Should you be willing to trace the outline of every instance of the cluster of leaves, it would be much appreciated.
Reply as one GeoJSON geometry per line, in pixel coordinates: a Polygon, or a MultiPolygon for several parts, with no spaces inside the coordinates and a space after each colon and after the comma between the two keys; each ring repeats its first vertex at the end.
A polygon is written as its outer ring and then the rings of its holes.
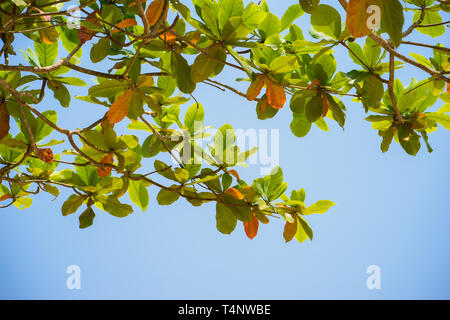
{"type": "Polygon", "coordinates": [[[262,120],[275,117],[285,105],[289,96],[293,120],[290,126],[295,136],[305,137],[314,123],[322,130],[329,130],[326,118],[334,120],[344,129],[346,117],[342,96],[351,96],[372,114],[367,118],[383,139],[382,150],[387,151],[394,138],[409,154],[416,155],[420,148],[420,138],[424,139],[429,149],[428,134],[436,129],[439,124],[450,130],[448,79],[450,50],[438,44],[426,46],[433,50],[433,57],[428,59],[412,52],[410,59],[397,51],[406,36],[417,31],[436,38],[446,32],[439,11],[448,11],[449,1],[419,0],[406,1],[415,8],[404,8],[399,0],[362,0],[338,1],[347,10],[346,23],[337,9],[318,0],[301,0],[289,7],[281,18],[271,13],[267,2],[244,4],[242,0],[193,0],[193,12],[179,0],[154,0],[148,3],[142,0],[82,0],[78,2],[79,28],[71,27],[72,10],[63,10],[64,1],[36,0],[0,1],[0,32],[3,44],[0,54],[6,61],[0,65],[0,162],[0,200],[21,208],[31,206],[31,195],[44,191],[57,197],[62,187],[74,192],[62,205],[62,215],[73,214],[85,206],[79,218],[81,229],[92,225],[95,217],[94,208],[120,218],[133,213],[133,208],[120,200],[127,194],[133,203],[146,211],[149,204],[148,187],[158,188],[157,203],[168,206],[182,197],[195,207],[210,202],[216,203],[217,230],[229,235],[241,220],[248,238],[255,238],[260,223],[268,223],[271,216],[282,217],[286,222],[283,236],[287,242],[295,238],[300,242],[314,237],[304,215],[325,213],[335,203],[323,200],[307,207],[304,189],[292,191],[288,198],[281,168],[276,167],[271,174],[248,183],[241,179],[236,167],[243,164],[256,150],[240,151],[233,128],[228,123],[219,129],[205,149],[199,141],[208,137],[208,126],[203,125],[205,110],[193,95],[199,83],[231,92],[256,103],[257,117],[262,120]],[[72,130],[59,127],[55,110],[39,111],[48,88],[62,107],[70,108],[72,97],[67,86],[88,86],[82,79],[66,76],[69,71],[97,77],[95,84],[89,87],[87,95],[74,97],[106,109],[104,116],[85,128],[72,130]],[[406,89],[394,74],[405,62],[424,71],[431,76],[421,81],[413,80],[406,89]],[[242,73],[250,84],[246,93],[214,79],[227,68],[242,73]],[[344,47],[358,67],[346,72],[338,71],[333,49],[337,46],[344,47]],[[35,47],[20,51],[28,65],[10,65],[9,57],[16,54],[15,37],[31,39],[35,47]],[[169,154],[177,163],[176,167],[155,158],[153,172],[143,172],[142,160],[169,154]],[[111,63],[111,68],[107,73],[85,67],[83,48],[90,48],[89,57],[92,63],[111,63]],[[306,40],[302,29],[294,23],[301,16],[310,17],[312,41],[306,40]],[[381,11],[381,27],[371,30],[367,21],[373,18],[368,8],[374,5],[381,11]],[[142,143],[135,134],[118,135],[116,125],[126,121],[128,130],[139,130],[147,135],[142,143]],[[414,22],[404,31],[404,10],[415,10],[414,22]],[[440,97],[447,104],[438,111],[428,112],[440,97]],[[54,154],[54,147],[67,141],[70,149],[54,154]],[[181,117],[181,109],[191,99],[196,100],[181,117]],[[52,133],[62,136],[64,140],[47,140],[52,133]],[[61,46],[69,53],[58,61],[61,46]],[[363,47],[356,41],[357,37],[367,37],[363,47]],[[386,32],[390,40],[381,37],[386,32]]]}

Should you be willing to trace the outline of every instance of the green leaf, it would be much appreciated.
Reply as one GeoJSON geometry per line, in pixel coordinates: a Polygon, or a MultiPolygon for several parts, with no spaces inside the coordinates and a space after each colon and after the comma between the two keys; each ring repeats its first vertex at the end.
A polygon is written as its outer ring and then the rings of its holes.
{"type": "Polygon", "coordinates": [[[88,207],[79,217],[79,227],[80,229],[84,229],[92,225],[93,225],[93,221],[95,217],[95,214],[92,208],[90,207],[88,207]]]}
{"type": "Polygon", "coordinates": [[[175,177],[177,178],[178,182],[183,183],[185,183],[189,178],[189,171],[185,170],[187,169],[179,168],[175,168],[174,173],[175,177]]]}
{"type": "Polygon", "coordinates": [[[404,21],[403,7],[399,0],[382,0],[382,14],[381,25],[382,29],[388,33],[390,37],[392,42],[398,47],[401,42],[403,37],[402,32],[404,21]]]}
{"type": "Polygon", "coordinates": [[[107,38],[101,38],[97,43],[93,45],[90,54],[91,61],[94,63],[97,63],[105,59],[108,55],[110,48],[110,40],[107,38]]]}
{"type": "Polygon", "coordinates": [[[42,67],[47,66],[51,66],[55,61],[58,55],[58,43],[56,42],[49,45],[46,44],[42,42],[34,42],[34,45],[37,56],[42,67]]]}
{"type": "MultiPolygon", "coordinates": [[[[435,25],[437,26],[429,27],[417,27],[416,30],[423,34],[431,36],[433,38],[439,37],[445,33],[445,26],[443,25],[435,25]]],[[[422,25],[432,25],[442,23],[442,18],[440,14],[434,10],[426,9],[425,12],[425,16],[421,24],[422,25]]],[[[416,11],[414,17],[414,21],[416,21],[420,18],[421,14],[420,10],[416,11]]]]}
{"type": "Polygon", "coordinates": [[[281,30],[279,31],[283,31],[290,27],[294,21],[302,16],[304,12],[303,11],[300,5],[301,4],[294,4],[289,7],[284,14],[281,19],[281,30]]]}
{"type": "Polygon", "coordinates": [[[84,202],[84,198],[82,196],[74,194],[75,195],[71,195],[63,204],[62,207],[62,212],[63,216],[66,216],[75,213],[83,203],[84,202]]]}
{"type": "Polygon", "coordinates": [[[328,5],[322,4],[311,13],[311,25],[316,31],[320,32],[329,37],[337,40],[340,37],[341,33],[342,24],[341,17],[337,10],[328,5]]]}
{"type": "Polygon", "coordinates": [[[196,86],[191,77],[191,68],[188,64],[186,60],[180,54],[172,53],[171,66],[174,77],[177,82],[178,87],[181,92],[189,94],[193,92],[196,86]]]}
{"type": "Polygon", "coordinates": [[[133,212],[133,208],[129,205],[120,203],[118,199],[114,196],[109,196],[107,197],[97,197],[98,200],[102,203],[103,207],[107,212],[116,217],[122,218],[127,216],[133,212]]]}
{"type": "Polygon", "coordinates": [[[305,209],[305,210],[301,213],[305,215],[316,214],[322,214],[328,211],[329,209],[330,208],[335,205],[335,203],[331,201],[327,200],[321,200],[305,209]]]}
{"type": "Polygon", "coordinates": [[[295,136],[300,137],[305,137],[309,132],[311,130],[312,124],[306,117],[305,113],[299,114],[294,113],[293,121],[291,122],[290,126],[291,130],[295,136]]]}
{"type": "Polygon", "coordinates": [[[263,39],[266,39],[273,35],[278,34],[280,33],[281,27],[281,23],[278,17],[275,15],[269,12],[261,23],[258,28],[259,31],[263,39]]]}
{"type": "Polygon", "coordinates": [[[204,110],[203,106],[199,103],[194,103],[186,112],[184,119],[184,124],[187,128],[191,136],[195,134],[196,130],[200,130],[201,129],[203,125],[204,115],[204,110]]]}
{"type": "Polygon", "coordinates": [[[195,83],[201,82],[209,78],[215,71],[219,63],[218,61],[226,61],[226,52],[222,47],[218,46],[214,46],[206,51],[207,54],[203,54],[198,55],[193,64],[191,68],[191,73],[192,81],[195,83]]]}
{"type": "Polygon", "coordinates": [[[217,203],[216,206],[216,227],[218,231],[224,234],[231,234],[234,230],[236,227],[237,223],[237,219],[230,209],[230,208],[226,206],[221,203],[217,203]]]}
{"type": "Polygon", "coordinates": [[[179,199],[180,195],[178,192],[173,192],[168,190],[162,189],[161,189],[158,194],[157,196],[157,200],[160,205],[170,205],[179,199]]]}
{"type": "Polygon", "coordinates": [[[142,211],[146,211],[147,208],[149,203],[149,197],[147,189],[145,185],[142,181],[136,181],[130,180],[128,189],[128,193],[131,200],[131,201],[142,209],[142,211]]]}
{"type": "Polygon", "coordinates": [[[427,118],[435,121],[444,127],[445,129],[450,130],[450,116],[446,114],[442,113],[426,113],[426,116],[427,118]]]}
{"type": "Polygon", "coordinates": [[[128,84],[125,81],[121,82],[117,80],[107,80],[97,85],[93,86],[89,88],[89,95],[96,97],[113,97],[124,91],[124,90],[128,88],[128,84]]]}
{"type": "Polygon", "coordinates": [[[219,11],[218,18],[219,30],[223,30],[226,23],[233,17],[241,17],[244,10],[243,0],[220,0],[219,3],[219,11]]]}
{"type": "Polygon", "coordinates": [[[303,10],[308,13],[311,13],[319,7],[320,1],[321,0],[299,0],[299,2],[303,10]]]}
{"type": "Polygon", "coordinates": [[[48,88],[52,90],[54,93],[54,98],[58,100],[63,107],[68,108],[70,104],[71,99],[71,95],[69,91],[66,86],[65,87],[63,83],[56,81],[49,81],[48,84],[48,88]]]}
{"type": "Polygon", "coordinates": [[[313,233],[311,228],[308,223],[305,219],[301,217],[297,217],[298,219],[297,228],[297,232],[295,235],[295,239],[300,243],[302,243],[308,239],[312,240],[313,238],[313,233]]]}
{"type": "Polygon", "coordinates": [[[243,22],[246,26],[248,29],[253,30],[257,28],[265,17],[266,14],[261,9],[261,7],[252,2],[246,6],[244,11],[242,15],[243,22]]]}
{"type": "Polygon", "coordinates": [[[372,75],[365,79],[362,88],[362,100],[364,104],[368,107],[373,108],[377,108],[381,105],[381,101],[383,97],[384,93],[384,87],[382,82],[374,76],[372,75]]]}
{"type": "Polygon", "coordinates": [[[310,99],[306,105],[305,112],[306,118],[311,122],[316,122],[323,114],[323,105],[322,100],[319,96],[315,96],[310,99]]]}
{"type": "Polygon", "coordinates": [[[273,60],[269,67],[271,72],[274,73],[285,73],[294,71],[298,66],[297,64],[297,60],[296,56],[280,56],[273,60]]]}

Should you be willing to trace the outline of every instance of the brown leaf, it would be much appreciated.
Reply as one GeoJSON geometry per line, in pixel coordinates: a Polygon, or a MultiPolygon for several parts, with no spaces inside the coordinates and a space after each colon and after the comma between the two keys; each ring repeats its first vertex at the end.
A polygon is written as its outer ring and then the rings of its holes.
{"type": "Polygon", "coordinates": [[[42,149],[37,148],[37,157],[41,160],[47,163],[49,163],[53,162],[53,153],[52,149],[48,148],[42,149]]]}
{"type": "Polygon", "coordinates": [[[224,194],[228,194],[231,195],[237,199],[240,200],[244,199],[244,197],[241,192],[234,188],[230,188],[224,192],[226,193],[224,194]]]}
{"type": "Polygon", "coordinates": [[[257,236],[259,226],[259,222],[254,213],[253,214],[251,220],[247,222],[243,222],[245,232],[248,237],[248,238],[252,239],[257,236]]]}
{"type": "Polygon", "coordinates": [[[228,173],[232,175],[238,180],[240,180],[240,178],[238,172],[236,170],[232,169],[233,170],[225,171],[228,173]]]}
{"type": "Polygon", "coordinates": [[[268,78],[266,78],[265,81],[266,86],[267,90],[267,101],[269,105],[276,109],[281,109],[284,105],[286,102],[286,96],[284,88],[280,85],[272,81],[268,78]]]}
{"type": "Polygon", "coordinates": [[[126,19],[120,22],[115,25],[117,28],[112,28],[114,29],[110,32],[113,33],[118,33],[120,30],[118,28],[123,29],[124,29],[131,26],[137,25],[137,23],[135,19],[126,19]]]}
{"type": "Polygon", "coordinates": [[[10,128],[9,119],[10,121],[10,116],[8,111],[6,108],[6,101],[4,101],[0,103],[0,139],[1,139],[8,135],[10,128]]]}
{"type": "Polygon", "coordinates": [[[129,105],[133,96],[135,92],[135,91],[131,89],[127,89],[122,95],[120,95],[112,105],[107,113],[107,117],[110,123],[113,124],[117,123],[121,121],[127,116],[128,112],[129,105]]]}
{"type": "Polygon", "coordinates": [[[367,21],[369,17],[368,16],[366,11],[368,6],[367,0],[350,0],[347,6],[347,15],[346,24],[349,31],[352,36],[356,38],[366,36],[372,32],[367,26],[367,21]]]}
{"type": "MultiPolygon", "coordinates": [[[[150,27],[155,25],[156,24],[163,13],[164,7],[164,0],[154,0],[149,6],[147,9],[145,14],[149,25],[150,27]]],[[[167,15],[167,9],[166,11],[166,17],[167,15]]]]}
{"type": "Polygon", "coordinates": [[[326,116],[329,110],[329,106],[327,98],[326,94],[322,95],[323,107],[323,117],[327,117],[326,116]]]}
{"type": "Polygon", "coordinates": [[[0,197],[0,201],[4,201],[8,199],[11,199],[12,197],[12,196],[8,194],[4,194],[4,195],[0,197]]]}
{"type": "Polygon", "coordinates": [[[261,90],[264,85],[265,76],[261,75],[257,75],[255,80],[253,81],[252,82],[247,91],[246,96],[249,101],[251,101],[255,100],[260,93],[261,90]]]}
{"type": "MultiPolygon", "coordinates": [[[[98,176],[101,178],[105,177],[111,174],[112,170],[112,167],[108,167],[104,166],[106,167],[98,167],[97,170],[98,176]]],[[[100,163],[109,164],[113,164],[114,162],[114,158],[112,154],[106,154],[100,161],[100,163]]]]}
{"type": "MultiPolygon", "coordinates": [[[[78,32],[78,37],[82,44],[90,40],[95,36],[97,32],[89,29],[85,27],[81,26],[78,32]]],[[[86,18],[86,21],[93,24],[98,26],[101,27],[101,24],[97,17],[97,14],[101,15],[101,11],[97,10],[88,15],[86,18]]]]}
{"type": "Polygon", "coordinates": [[[287,222],[284,229],[283,235],[286,242],[287,243],[291,241],[294,237],[297,232],[297,219],[295,216],[294,219],[295,219],[293,223],[287,222]]]}

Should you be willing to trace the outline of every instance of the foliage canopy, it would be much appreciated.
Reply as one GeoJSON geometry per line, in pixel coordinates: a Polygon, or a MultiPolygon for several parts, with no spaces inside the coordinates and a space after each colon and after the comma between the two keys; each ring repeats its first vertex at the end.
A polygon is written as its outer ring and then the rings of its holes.
{"type": "Polygon", "coordinates": [[[270,217],[282,217],[286,222],[283,234],[286,241],[313,239],[313,233],[304,216],[324,213],[335,204],[325,199],[306,206],[304,189],[293,190],[288,197],[281,167],[277,167],[268,175],[248,183],[241,179],[235,167],[244,163],[256,150],[239,150],[232,126],[227,124],[219,128],[210,145],[204,148],[197,142],[207,135],[203,122],[205,110],[194,96],[197,85],[203,83],[238,95],[255,103],[257,116],[261,120],[272,118],[289,106],[292,113],[291,131],[299,138],[307,136],[313,124],[328,131],[327,120],[335,121],[344,129],[347,110],[340,98],[350,96],[369,113],[366,119],[381,138],[381,150],[386,153],[394,140],[410,155],[417,155],[423,143],[431,153],[428,136],[440,126],[450,130],[449,49],[432,40],[445,34],[447,25],[441,15],[450,9],[449,0],[340,0],[333,6],[314,0],[294,1],[281,18],[271,13],[267,1],[244,5],[243,0],[193,0],[193,12],[179,0],[81,0],[74,4],[78,7],[65,9],[70,1],[38,0],[0,1],[0,34],[2,40],[0,74],[0,200],[4,207],[15,206],[22,209],[31,206],[34,193],[45,192],[57,197],[62,187],[74,192],[62,205],[62,215],[79,214],[79,228],[92,226],[96,213],[104,211],[116,217],[125,217],[133,212],[133,207],[120,201],[125,194],[145,212],[149,204],[148,188],[158,188],[157,202],[161,205],[170,205],[182,197],[195,207],[212,202],[216,204],[217,229],[224,234],[231,234],[239,221],[243,223],[248,238],[256,237],[260,223],[267,224],[270,217]],[[84,128],[67,129],[58,125],[57,120],[74,98],[105,108],[104,116],[84,128]],[[236,70],[249,83],[247,92],[241,92],[231,85],[213,79],[227,69],[236,70]],[[422,71],[425,77],[405,85],[395,76],[406,63],[422,71]],[[354,69],[338,71],[334,47],[344,47],[355,64],[354,69]],[[304,31],[294,23],[298,18],[309,19],[311,41],[305,39],[304,31]],[[407,55],[401,52],[405,48],[425,47],[430,50],[430,58],[412,52],[407,55]],[[101,71],[87,66],[107,60],[115,62],[110,71],[101,71]],[[59,108],[44,111],[43,97],[51,93],[59,108]],[[412,42],[406,39],[417,32],[430,37],[430,44],[412,42]],[[96,84],[88,85],[83,79],[67,75],[70,71],[96,77],[96,84]],[[72,97],[70,86],[88,86],[87,95],[72,97]],[[154,170],[146,173],[140,164],[144,158],[154,158],[154,170]],[[22,54],[26,64],[11,65],[9,57],[22,54]],[[170,154],[178,164],[169,165],[156,157],[170,154]],[[26,50],[17,44],[26,37],[35,44],[26,50]],[[130,133],[122,135],[117,130],[117,125],[125,122],[130,133]],[[145,131],[147,138],[142,142],[131,130],[145,131]],[[430,110],[441,99],[445,105],[436,112],[430,110]],[[182,118],[179,110],[193,100],[182,118]],[[413,11],[413,21],[407,21],[405,13],[413,11]],[[67,148],[54,154],[58,144],[67,148]],[[340,14],[339,6],[346,10],[345,16],[340,14]]]}

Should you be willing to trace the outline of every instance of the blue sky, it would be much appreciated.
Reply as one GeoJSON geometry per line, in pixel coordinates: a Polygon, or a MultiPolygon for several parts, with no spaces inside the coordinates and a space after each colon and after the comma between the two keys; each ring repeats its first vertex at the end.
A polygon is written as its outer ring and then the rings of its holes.
{"type": "MultiPolygon", "coordinates": [[[[447,166],[450,155],[449,134],[442,128],[429,136],[435,151],[429,155],[424,147],[416,157],[409,156],[395,143],[386,155],[379,150],[380,138],[367,121],[361,105],[344,98],[348,111],[345,132],[331,121],[329,134],[314,128],[306,138],[298,139],[290,131],[291,111],[285,107],[273,120],[261,121],[256,119],[255,105],[229,92],[225,93],[200,83],[196,96],[206,109],[205,123],[218,127],[228,122],[235,128],[280,129],[280,163],[290,190],[305,187],[307,205],[323,198],[333,200],[337,205],[324,215],[309,217],[315,238],[313,242],[285,244],[282,236],[283,222],[276,219],[261,227],[255,240],[247,240],[241,224],[231,236],[224,236],[215,230],[215,207],[211,204],[195,209],[182,199],[169,207],[159,207],[156,201],[156,189],[150,188],[150,207],[144,214],[139,208],[127,218],[120,219],[98,211],[93,228],[78,230],[78,215],[62,216],[59,208],[69,194],[64,192],[55,202],[46,194],[35,198],[31,208],[21,211],[13,207],[0,211],[0,299],[307,299],[450,299],[450,287],[448,278],[450,243],[450,207],[448,202],[449,172],[447,166]],[[366,286],[366,268],[371,265],[381,266],[382,290],[368,290],[366,286]],[[66,289],[66,267],[77,264],[81,269],[81,290],[66,289]]],[[[61,114],[58,124],[70,128],[81,127],[105,113],[103,108],[73,99],[70,109],[64,110],[52,102],[52,94],[48,93],[41,109],[56,109],[61,114]]],[[[338,70],[349,71],[354,67],[344,50],[337,49],[338,70]]],[[[269,1],[270,9],[280,17],[287,7],[297,1],[269,1]]],[[[422,79],[425,75],[416,69],[406,67],[397,74],[407,84],[411,76],[422,79]]],[[[259,176],[259,165],[239,170],[242,178],[250,180],[259,176]]],[[[228,71],[219,78],[229,84],[243,75],[228,71]]],[[[306,14],[296,22],[307,35],[309,18],[306,14]]],[[[432,43],[438,41],[424,36],[413,36],[414,41],[432,43]]],[[[87,88],[70,88],[73,94],[86,95],[87,88]]],[[[93,66],[98,70],[108,70],[110,62],[93,66]]],[[[83,60],[89,64],[89,50],[85,48],[83,60]]],[[[21,57],[12,58],[12,65],[21,62],[21,57]]],[[[30,45],[28,41],[20,41],[22,49],[30,45]]],[[[448,39],[437,39],[448,47],[448,39]]],[[[418,50],[426,56],[430,56],[430,51],[418,50]]],[[[245,91],[246,83],[238,85],[245,91]]],[[[324,1],[336,5],[338,1],[324,1]]]]}

